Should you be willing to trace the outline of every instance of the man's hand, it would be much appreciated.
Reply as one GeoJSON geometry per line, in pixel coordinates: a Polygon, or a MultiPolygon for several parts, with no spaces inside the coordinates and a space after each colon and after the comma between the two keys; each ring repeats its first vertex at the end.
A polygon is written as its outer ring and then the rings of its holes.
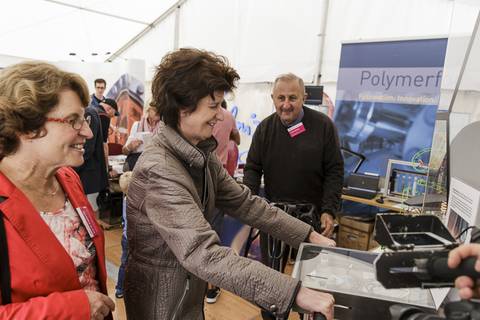
{"type": "Polygon", "coordinates": [[[327,320],[333,320],[334,297],[330,294],[317,291],[303,287],[301,287],[295,299],[295,303],[301,308],[306,311],[311,312],[320,312],[325,316],[327,320]]]}
{"type": "Polygon", "coordinates": [[[331,237],[332,233],[333,235],[334,227],[334,220],[332,216],[328,213],[322,213],[320,218],[321,224],[321,226],[323,229],[322,235],[326,237],[331,237]]]}
{"type": "MultiPolygon", "coordinates": [[[[468,244],[466,245],[462,245],[453,250],[449,253],[448,264],[449,268],[455,268],[459,265],[461,261],[469,257],[477,257],[477,260],[475,264],[475,270],[480,273],[480,244],[468,244]]],[[[467,276],[461,276],[456,278],[455,285],[458,290],[459,296],[463,299],[469,299],[473,297],[480,297],[480,284],[479,279],[472,279],[467,276]]]]}
{"type": "Polygon", "coordinates": [[[324,236],[320,234],[315,231],[312,231],[309,236],[308,239],[309,242],[313,244],[316,244],[324,246],[328,246],[332,247],[336,246],[336,242],[335,241],[324,236]]]}

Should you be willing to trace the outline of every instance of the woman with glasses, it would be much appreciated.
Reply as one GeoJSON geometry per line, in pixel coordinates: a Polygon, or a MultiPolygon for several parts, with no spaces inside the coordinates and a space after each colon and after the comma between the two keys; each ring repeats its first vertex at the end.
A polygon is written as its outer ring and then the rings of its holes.
{"type": "Polygon", "coordinates": [[[106,277],[103,233],[97,224],[91,207],[85,196],[78,175],[70,168],[83,164],[84,144],[93,135],[84,116],[84,108],[88,103],[88,91],[86,83],[78,75],[62,71],[48,63],[30,62],[11,66],[0,72],[0,278],[1,289],[0,319],[110,319],[115,304],[106,294],[106,277]]]}

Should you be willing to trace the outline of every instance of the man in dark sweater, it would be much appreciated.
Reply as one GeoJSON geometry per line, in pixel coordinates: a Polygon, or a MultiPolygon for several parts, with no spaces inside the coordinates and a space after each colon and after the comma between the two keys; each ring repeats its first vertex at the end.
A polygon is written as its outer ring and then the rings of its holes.
{"type": "MultiPolygon", "coordinates": [[[[276,112],[262,121],[257,128],[254,134],[245,165],[243,182],[251,189],[254,194],[258,194],[262,175],[264,176],[265,195],[268,200],[276,202],[307,202],[315,205],[320,216],[320,220],[323,230],[322,235],[328,237],[332,235],[334,224],[334,217],[339,207],[343,180],[343,162],[337,132],[333,123],[326,115],[303,106],[305,98],[305,90],[303,80],[291,73],[277,77],[275,81],[271,97],[275,106],[276,112]]],[[[266,265],[270,265],[267,248],[267,235],[261,233],[262,260],[266,265]]],[[[266,312],[262,312],[263,319],[270,319],[266,312]]]]}

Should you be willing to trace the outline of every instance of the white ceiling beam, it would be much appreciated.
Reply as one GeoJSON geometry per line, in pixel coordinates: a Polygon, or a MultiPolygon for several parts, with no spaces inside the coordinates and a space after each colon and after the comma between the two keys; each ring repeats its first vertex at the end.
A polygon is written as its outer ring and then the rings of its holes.
{"type": "Polygon", "coordinates": [[[52,0],[43,0],[43,1],[51,3],[68,7],[78,9],[76,10],[81,10],[97,14],[114,18],[122,20],[136,23],[145,25],[149,25],[150,23],[148,22],[137,20],[122,16],[112,14],[105,12],[92,9],[84,7],[71,4],[64,3],[60,1],[52,0]]]}
{"type": "Polygon", "coordinates": [[[106,59],[106,62],[112,62],[117,58],[121,56],[121,54],[127,50],[137,42],[145,35],[156,27],[160,23],[164,20],[171,14],[177,11],[187,0],[179,0],[168,9],[150,24],[139,33],[135,36],[118,50],[112,54],[109,58],[106,59]]]}

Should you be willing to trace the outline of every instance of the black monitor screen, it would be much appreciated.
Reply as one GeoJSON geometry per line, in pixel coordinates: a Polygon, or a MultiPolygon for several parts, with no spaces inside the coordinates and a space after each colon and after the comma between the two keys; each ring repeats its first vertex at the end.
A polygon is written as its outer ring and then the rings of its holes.
{"type": "Polygon", "coordinates": [[[443,243],[426,233],[401,233],[395,234],[391,233],[393,240],[399,244],[404,245],[410,244],[419,245],[442,245],[443,243]]]}
{"type": "Polygon", "coordinates": [[[323,86],[307,86],[309,85],[305,86],[305,91],[307,95],[306,101],[305,102],[306,104],[315,105],[320,105],[322,104],[323,92],[323,86]]]}

